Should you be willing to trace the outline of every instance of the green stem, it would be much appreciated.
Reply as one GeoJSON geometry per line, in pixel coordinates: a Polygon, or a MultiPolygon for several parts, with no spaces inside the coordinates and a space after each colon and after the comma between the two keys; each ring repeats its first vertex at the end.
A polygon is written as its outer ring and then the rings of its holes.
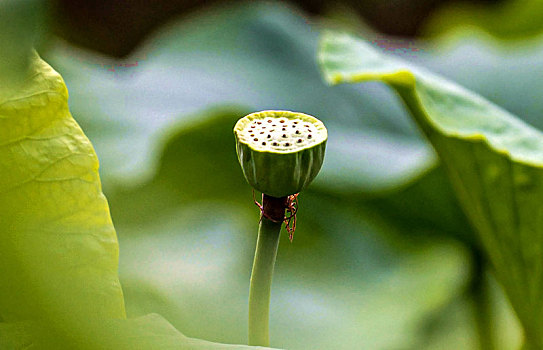
{"type": "Polygon", "coordinates": [[[494,336],[494,326],[492,320],[492,307],[491,302],[490,287],[486,278],[485,269],[485,262],[481,252],[474,248],[473,255],[473,267],[471,287],[471,293],[475,320],[479,343],[479,348],[482,350],[495,350],[496,346],[494,336]]]}
{"type": "Polygon", "coordinates": [[[264,346],[269,346],[269,310],[271,286],[274,268],[279,242],[280,232],[285,209],[285,198],[279,199],[263,195],[263,215],[259,227],[257,242],[250,284],[249,303],[249,345],[264,346]]]}

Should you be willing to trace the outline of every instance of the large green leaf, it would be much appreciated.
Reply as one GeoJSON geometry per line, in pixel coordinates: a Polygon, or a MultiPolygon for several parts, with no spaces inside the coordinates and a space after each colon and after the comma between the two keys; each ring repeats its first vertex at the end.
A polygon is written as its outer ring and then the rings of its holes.
{"type": "MultiPolygon", "coordinates": [[[[185,349],[196,350],[221,349],[242,350],[247,349],[269,349],[269,348],[213,343],[184,336],[159,315],[155,314],[150,314],[134,319],[122,320],[116,319],[103,320],[99,323],[95,323],[86,330],[85,337],[76,338],[72,348],[91,350],[99,349],[132,350],[154,350],[185,349]]],[[[28,321],[4,324],[0,322],[0,345],[7,350],[24,350],[28,349],[37,350],[70,348],[65,344],[49,336],[36,336],[41,325],[28,321]]]]}
{"type": "Polygon", "coordinates": [[[70,114],[67,103],[67,91],[60,75],[35,55],[23,85],[15,89],[3,89],[0,98],[0,274],[2,281],[0,285],[0,313],[5,321],[51,317],[70,320],[75,315],[79,318],[124,318],[124,305],[117,273],[118,246],[106,199],[102,193],[98,173],[98,160],[90,143],[70,114]]]}
{"type": "Polygon", "coordinates": [[[540,289],[543,280],[542,261],[541,220],[543,212],[541,205],[543,150],[543,134],[519,120],[504,110],[453,83],[407,63],[385,56],[377,52],[369,45],[346,34],[328,33],[323,38],[320,58],[325,77],[330,83],[359,82],[370,80],[380,80],[388,84],[399,94],[415,120],[433,145],[442,160],[461,203],[475,228],[500,281],[504,286],[531,342],[540,347],[543,342],[539,330],[543,324],[540,289]]]}

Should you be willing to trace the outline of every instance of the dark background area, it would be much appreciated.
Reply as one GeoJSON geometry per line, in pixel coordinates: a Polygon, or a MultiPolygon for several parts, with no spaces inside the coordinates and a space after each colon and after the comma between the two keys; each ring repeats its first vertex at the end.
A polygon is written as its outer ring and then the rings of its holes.
{"type": "MultiPolygon", "coordinates": [[[[56,14],[55,29],[56,34],[73,43],[115,57],[125,57],[151,32],[166,21],[179,16],[187,16],[196,11],[222,2],[217,0],[212,1],[192,0],[167,0],[145,1],[123,0],[112,1],[102,0],[90,0],[82,2],[67,0],[58,0],[55,7],[56,14]]],[[[335,7],[348,8],[379,32],[394,36],[413,37],[418,35],[420,27],[432,12],[443,5],[462,2],[458,0],[393,0],[389,1],[377,0],[358,1],[354,0],[334,1],[304,1],[296,0],[289,3],[315,16],[324,16],[335,7]]],[[[502,0],[472,0],[471,3],[486,4],[490,5],[502,2],[502,0]]],[[[223,1],[224,5],[235,1],[223,1]]]]}

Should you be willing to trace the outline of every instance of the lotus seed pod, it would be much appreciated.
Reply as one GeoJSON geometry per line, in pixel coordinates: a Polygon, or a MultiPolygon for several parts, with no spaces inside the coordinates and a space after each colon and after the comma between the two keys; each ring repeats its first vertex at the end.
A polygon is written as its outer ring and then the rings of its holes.
{"type": "Polygon", "coordinates": [[[298,193],[308,186],[318,173],[323,163],[327,138],[327,131],[323,123],[314,117],[306,114],[287,111],[277,111],[272,110],[253,113],[239,119],[234,128],[237,155],[244,175],[249,184],[255,189],[267,195],[279,198],[298,193]]]}

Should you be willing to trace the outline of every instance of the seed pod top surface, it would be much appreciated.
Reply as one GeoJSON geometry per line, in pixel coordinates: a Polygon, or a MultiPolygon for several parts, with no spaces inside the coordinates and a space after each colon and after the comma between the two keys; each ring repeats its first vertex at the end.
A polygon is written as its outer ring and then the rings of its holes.
{"type": "Polygon", "coordinates": [[[327,140],[327,131],[323,123],[315,117],[306,114],[287,111],[263,111],[250,114],[239,120],[234,127],[234,132],[239,142],[244,143],[256,151],[264,152],[283,153],[297,152],[303,149],[312,147],[327,140]]]}
{"type": "Polygon", "coordinates": [[[299,192],[312,181],[322,166],[327,138],[327,131],[323,123],[316,118],[306,114],[287,111],[279,111],[272,110],[253,113],[241,118],[234,127],[238,157],[244,174],[247,180],[253,187],[263,193],[276,197],[281,197],[299,192]]]}

